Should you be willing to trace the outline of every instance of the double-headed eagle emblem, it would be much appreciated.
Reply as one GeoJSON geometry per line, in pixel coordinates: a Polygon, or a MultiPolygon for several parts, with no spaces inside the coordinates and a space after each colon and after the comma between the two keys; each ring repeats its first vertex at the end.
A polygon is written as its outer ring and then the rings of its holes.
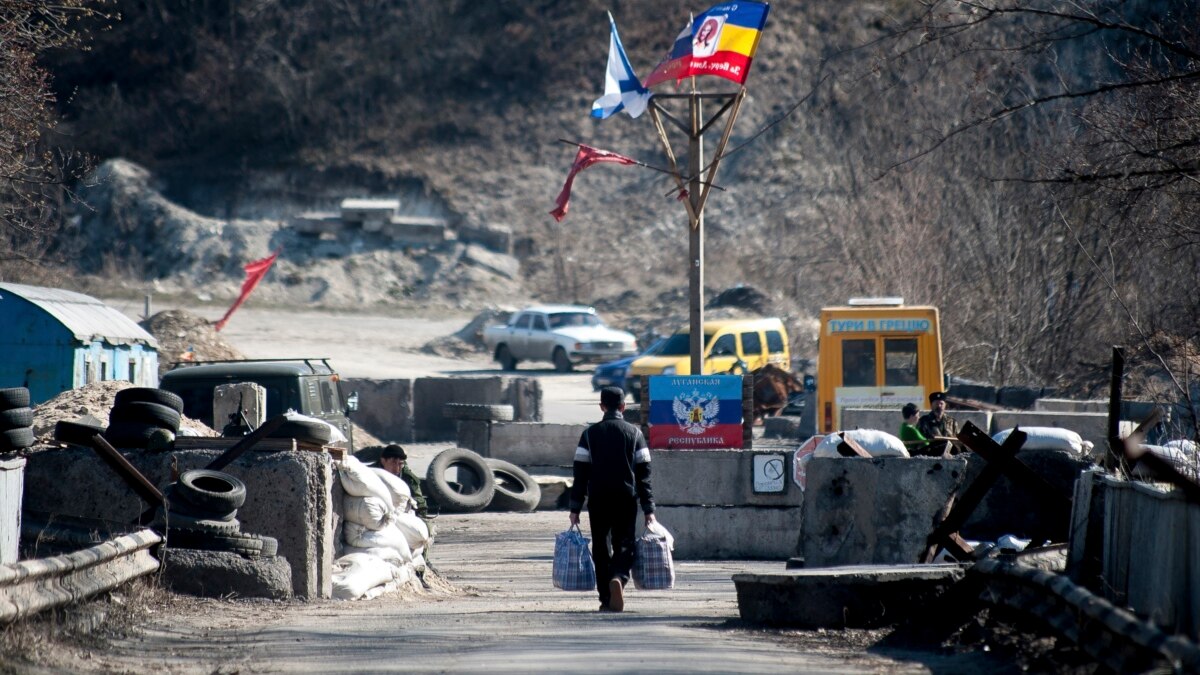
{"type": "Polygon", "coordinates": [[[697,389],[689,394],[681,394],[673,399],[673,414],[681,429],[688,433],[697,435],[705,433],[708,429],[716,424],[720,405],[719,399],[710,393],[701,394],[697,389]]]}

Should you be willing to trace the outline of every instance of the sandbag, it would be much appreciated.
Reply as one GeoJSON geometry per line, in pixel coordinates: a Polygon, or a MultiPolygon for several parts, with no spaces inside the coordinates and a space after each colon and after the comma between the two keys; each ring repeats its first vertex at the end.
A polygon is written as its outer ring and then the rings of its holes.
{"type": "Polygon", "coordinates": [[[430,533],[427,524],[419,517],[411,513],[402,513],[394,511],[391,515],[391,521],[404,536],[410,547],[414,551],[425,548],[430,544],[430,533]]]}
{"type": "Polygon", "coordinates": [[[354,553],[338,559],[334,564],[335,570],[332,578],[333,598],[341,600],[348,600],[360,598],[373,588],[392,581],[395,575],[395,567],[390,563],[378,557],[362,553],[354,553]]]}
{"type": "Polygon", "coordinates": [[[372,471],[380,478],[391,495],[392,499],[392,507],[401,511],[407,511],[411,500],[411,490],[407,483],[401,478],[382,468],[372,467],[372,471]]]}
{"type": "MultiPolygon", "coordinates": [[[[1081,455],[1090,452],[1095,445],[1085,440],[1075,431],[1056,427],[1019,427],[1028,437],[1026,441],[1022,446],[1022,450],[1056,450],[1081,455]]],[[[993,435],[993,439],[997,444],[1002,444],[1014,429],[1006,429],[993,435]]]]}
{"type": "Polygon", "coordinates": [[[370,530],[360,525],[347,521],[343,526],[343,538],[345,543],[351,546],[359,548],[387,547],[395,549],[406,562],[412,559],[412,551],[405,536],[392,522],[377,530],[370,530]]]}
{"type": "Polygon", "coordinates": [[[374,556],[399,566],[406,563],[400,552],[393,548],[384,547],[362,548],[346,545],[343,548],[343,556],[354,554],[364,554],[374,556]]]}
{"type": "Polygon", "coordinates": [[[318,418],[304,415],[292,409],[288,409],[284,414],[288,421],[298,421],[316,423],[324,425],[330,429],[330,444],[343,443],[348,441],[344,433],[336,426],[325,420],[318,418]]]}
{"type": "MultiPolygon", "coordinates": [[[[1200,470],[1196,456],[1177,445],[1168,444],[1162,445],[1143,444],[1138,446],[1170,464],[1179,472],[1194,478],[1200,470]]],[[[1140,461],[1134,464],[1131,473],[1134,477],[1153,480],[1162,479],[1159,475],[1144,462],[1140,461]]]]}
{"type": "Polygon", "coordinates": [[[338,470],[339,477],[343,488],[348,494],[358,497],[375,497],[388,504],[392,502],[391,493],[377,474],[355,457],[347,454],[341,461],[338,470]]]}
{"type": "Polygon", "coordinates": [[[1186,439],[1178,439],[1165,442],[1162,447],[1172,449],[1176,449],[1182,452],[1192,455],[1200,454],[1200,447],[1195,441],[1186,439]]]}
{"type": "Polygon", "coordinates": [[[388,503],[376,497],[361,497],[350,495],[346,495],[343,500],[343,514],[345,519],[350,522],[364,527],[371,530],[378,530],[390,522],[389,515],[392,511],[388,503]]]}
{"type": "Polygon", "coordinates": [[[844,437],[851,438],[873,457],[909,457],[910,455],[901,440],[892,434],[880,430],[864,429],[856,429],[837,432],[830,434],[814,449],[813,456],[817,458],[834,458],[843,457],[836,449],[842,442],[844,437]]]}

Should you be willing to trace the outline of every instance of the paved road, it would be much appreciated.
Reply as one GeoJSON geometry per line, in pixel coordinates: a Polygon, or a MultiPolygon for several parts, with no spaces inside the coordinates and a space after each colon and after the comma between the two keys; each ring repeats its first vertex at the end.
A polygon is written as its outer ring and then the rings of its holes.
{"type": "Polygon", "coordinates": [[[629,591],[624,614],[598,613],[593,593],[567,593],[551,588],[550,573],[554,533],[566,528],[566,512],[540,512],[533,514],[485,514],[441,517],[434,557],[442,574],[462,590],[459,594],[416,597],[385,596],[370,601],[290,603],[221,602],[214,610],[165,615],[129,638],[98,648],[87,668],[118,671],[227,672],[425,672],[484,673],[579,672],[742,673],[981,672],[982,661],[902,661],[858,647],[821,644],[821,637],[798,640],[794,636],[738,626],[735,590],[730,578],[735,572],[780,570],[781,562],[678,562],[677,587],[670,591],[629,591]]]}

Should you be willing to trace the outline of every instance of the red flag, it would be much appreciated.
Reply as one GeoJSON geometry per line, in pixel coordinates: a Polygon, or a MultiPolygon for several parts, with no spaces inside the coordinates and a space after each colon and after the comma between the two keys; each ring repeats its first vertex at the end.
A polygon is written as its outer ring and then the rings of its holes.
{"type": "Polygon", "coordinates": [[[226,313],[214,326],[214,331],[220,331],[232,315],[243,303],[266,274],[279,254],[278,250],[266,258],[250,262],[244,266],[246,277],[242,285],[240,294],[233,304],[226,313]]]}
{"type": "Polygon", "coordinates": [[[549,213],[560,223],[566,216],[568,209],[570,194],[575,176],[581,171],[596,163],[603,162],[613,162],[625,165],[637,164],[637,161],[608,151],[600,150],[584,145],[580,145],[578,152],[561,191],[556,199],[556,208],[549,213]]]}

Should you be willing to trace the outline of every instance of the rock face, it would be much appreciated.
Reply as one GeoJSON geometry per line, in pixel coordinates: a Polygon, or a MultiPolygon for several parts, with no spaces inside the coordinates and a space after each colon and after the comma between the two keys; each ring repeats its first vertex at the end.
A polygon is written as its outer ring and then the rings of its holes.
{"type": "Polygon", "coordinates": [[[176,548],[163,548],[163,566],[162,581],[174,591],[204,597],[254,597],[274,599],[286,599],[292,597],[291,569],[286,559],[278,556],[248,558],[237,553],[176,548]]]}

